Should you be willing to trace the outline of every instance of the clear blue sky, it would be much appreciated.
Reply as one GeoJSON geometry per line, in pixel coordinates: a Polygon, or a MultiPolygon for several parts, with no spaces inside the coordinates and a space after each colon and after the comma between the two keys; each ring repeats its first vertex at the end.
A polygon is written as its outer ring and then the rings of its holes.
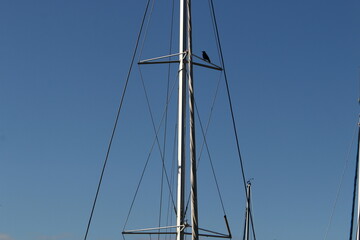
{"type": "MultiPolygon", "coordinates": [[[[146,1],[122,0],[94,1],[0,0],[0,240],[79,240],[83,238],[102,164],[146,1]]],[[[253,209],[257,238],[261,240],[283,240],[324,239],[348,152],[356,126],[358,115],[360,48],[360,2],[356,0],[333,0],[223,1],[215,0],[218,22],[247,178],[253,178],[253,209]]],[[[131,200],[152,140],[154,136],[138,71],[136,66],[125,101],[124,108],[88,240],[119,240],[131,200]]],[[[224,88],[223,81],[208,135],[212,153],[235,240],[241,239],[245,203],[224,88]]],[[[159,206],[152,201],[159,190],[158,152],[156,146],[153,158],[128,228],[157,226],[157,217],[149,217],[159,206]]],[[[141,58],[148,58],[168,54],[170,1],[157,1],[141,58]]],[[[353,147],[327,240],[348,238],[352,183],[355,151],[353,147]]],[[[206,1],[194,1],[194,54],[199,55],[205,49],[214,63],[219,63],[206,1]]],[[[204,159],[199,178],[208,180],[199,180],[200,195],[200,224],[211,225],[222,213],[213,190],[208,183],[212,181],[208,163],[204,159]]],[[[160,67],[142,69],[157,125],[161,117],[167,74],[156,75],[160,67]]],[[[195,78],[198,103],[210,104],[219,73],[196,68],[195,78]]],[[[173,134],[169,134],[167,156],[171,158],[173,134]]],[[[204,106],[200,110],[204,124],[209,111],[204,106]]],[[[169,133],[174,131],[174,123],[168,123],[169,133]]],[[[177,52],[177,35],[173,52],[177,52]]],[[[177,101],[174,94],[171,105],[177,101]]],[[[214,228],[224,229],[222,224],[214,228]]]]}

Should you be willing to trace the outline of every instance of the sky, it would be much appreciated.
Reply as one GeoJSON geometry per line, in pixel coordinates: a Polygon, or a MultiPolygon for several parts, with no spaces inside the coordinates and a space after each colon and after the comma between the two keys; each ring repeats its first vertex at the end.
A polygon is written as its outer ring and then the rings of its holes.
{"type": "MultiPolygon", "coordinates": [[[[359,110],[358,100],[360,93],[360,2],[353,0],[328,0],[224,1],[214,0],[215,9],[246,177],[252,180],[252,208],[257,239],[276,240],[324,239],[331,240],[348,238],[356,145],[356,134],[359,110]]],[[[146,1],[115,0],[99,1],[0,0],[0,240],[83,240],[93,200],[144,11],[146,1]]],[[[172,65],[170,73],[170,94],[166,141],[164,139],[165,125],[162,118],[165,107],[168,65],[140,66],[135,64],[133,68],[88,237],[89,240],[111,240],[120,239],[132,199],[155,135],[146,100],[148,96],[155,127],[159,127],[159,145],[156,142],[126,229],[158,226],[161,165],[159,150],[165,141],[166,166],[170,173],[175,134],[177,66],[172,65]]],[[[197,148],[201,161],[199,165],[199,223],[204,227],[226,232],[210,166],[210,155],[214,166],[234,240],[241,240],[244,221],[245,199],[224,82],[221,72],[194,67],[196,101],[203,128],[212,114],[206,138],[210,154],[197,148]],[[209,111],[219,82],[219,88],[213,112],[209,111]]],[[[141,39],[136,60],[168,55],[169,51],[172,1],[157,0],[154,5],[146,32],[141,39]]],[[[220,64],[207,1],[193,1],[193,53],[199,57],[205,49],[214,64],[220,64]]],[[[175,0],[172,53],[178,53],[177,16],[178,4],[175,0]]],[[[203,140],[200,122],[197,121],[197,141],[201,147],[203,140]]],[[[168,200],[164,196],[163,218],[168,200]]],[[[164,195],[169,191],[164,180],[164,195]]]]}

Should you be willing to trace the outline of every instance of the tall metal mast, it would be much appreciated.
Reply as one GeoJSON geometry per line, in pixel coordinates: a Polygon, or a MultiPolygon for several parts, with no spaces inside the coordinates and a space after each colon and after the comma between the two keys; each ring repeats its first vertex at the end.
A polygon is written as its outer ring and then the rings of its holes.
{"type": "Polygon", "coordinates": [[[189,78],[188,82],[189,86],[189,110],[190,114],[189,118],[190,132],[190,173],[191,195],[191,209],[192,231],[192,240],[199,240],[198,223],[198,218],[197,195],[197,176],[196,171],[197,173],[196,160],[196,142],[195,131],[194,102],[194,96],[193,73],[192,50],[192,32],[191,9],[191,0],[187,0],[187,15],[188,19],[187,24],[187,29],[188,37],[187,35],[188,43],[188,68],[189,74],[188,78],[189,78]]]}
{"type": "Polygon", "coordinates": [[[189,121],[190,127],[190,172],[191,194],[191,210],[192,232],[192,240],[198,240],[198,221],[197,198],[196,160],[195,137],[194,106],[193,70],[192,63],[192,48],[191,15],[191,0],[180,0],[179,52],[179,76],[178,119],[178,175],[177,208],[177,240],[184,240],[184,208],[185,176],[185,149],[186,99],[186,76],[188,73],[189,101],[189,107],[190,117],[189,121]]]}
{"type": "Polygon", "coordinates": [[[180,0],[179,43],[179,77],[178,100],[178,179],[177,202],[177,240],[184,240],[184,232],[185,228],[184,217],[185,214],[184,209],[185,175],[185,144],[186,114],[186,55],[187,57],[186,49],[187,45],[186,38],[186,25],[187,13],[186,9],[185,0],[180,0]]]}
{"type": "Polygon", "coordinates": [[[197,177],[195,133],[195,108],[193,78],[193,65],[199,66],[222,71],[222,68],[212,63],[206,64],[193,62],[193,56],[200,58],[192,54],[192,32],[191,9],[191,0],[179,0],[180,4],[179,39],[179,53],[143,60],[137,64],[153,64],[172,63],[179,62],[179,67],[178,74],[179,78],[178,93],[178,133],[177,150],[178,154],[177,177],[177,196],[176,225],[163,227],[128,230],[124,230],[122,234],[176,234],[176,240],[184,240],[186,235],[192,235],[192,240],[198,240],[199,236],[222,238],[231,238],[230,229],[225,215],[224,216],[228,234],[225,234],[203,229],[204,233],[199,234],[198,219],[197,190],[197,177]],[[185,136],[187,120],[186,119],[186,106],[187,88],[189,92],[189,143],[190,161],[191,217],[191,233],[185,231],[190,225],[185,220],[185,183],[186,143],[185,136]],[[179,61],[162,61],[161,59],[171,57],[179,54],[179,61]],[[176,231],[166,232],[163,230],[176,228],[176,231]]]}

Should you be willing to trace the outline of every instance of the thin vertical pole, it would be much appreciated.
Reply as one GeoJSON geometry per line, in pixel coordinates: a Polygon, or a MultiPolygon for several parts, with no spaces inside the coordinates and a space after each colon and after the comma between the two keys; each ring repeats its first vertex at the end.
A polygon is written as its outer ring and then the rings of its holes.
{"type": "Polygon", "coordinates": [[[177,240],[184,240],[184,201],[185,179],[185,128],[186,120],[185,122],[186,112],[186,67],[185,62],[186,52],[186,6],[184,0],[180,0],[180,12],[179,35],[179,52],[184,54],[179,54],[179,78],[178,101],[178,180],[177,203],[177,240]]]}
{"type": "Polygon", "coordinates": [[[251,202],[250,204],[251,188],[251,184],[249,181],[247,184],[247,196],[246,207],[245,224],[244,231],[244,235],[243,239],[245,240],[249,240],[250,232],[249,234],[250,224],[250,210],[251,202]]]}

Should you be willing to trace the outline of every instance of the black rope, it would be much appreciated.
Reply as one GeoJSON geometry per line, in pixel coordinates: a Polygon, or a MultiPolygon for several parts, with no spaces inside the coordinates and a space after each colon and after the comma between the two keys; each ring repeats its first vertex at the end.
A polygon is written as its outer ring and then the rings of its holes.
{"type": "Polygon", "coordinates": [[[343,184],[344,176],[345,178],[346,169],[348,168],[348,164],[349,164],[351,150],[355,141],[356,134],[358,130],[359,127],[357,123],[354,127],[353,135],[346,155],[344,158],[344,162],[345,162],[342,173],[339,183],[335,200],[333,206],[332,211],[330,216],[329,221],[327,225],[326,231],[323,239],[326,240],[330,229],[331,223],[332,225],[333,218],[338,201],[340,194],[341,189],[343,184]]]}
{"type": "MultiPolygon", "coordinates": [[[[229,85],[226,72],[224,60],[219,34],[214,7],[213,0],[209,0],[213,19],[213,23],[216,31],[216,37],[218,45],[218,50],[220,54],[222,69],[223,67],[224,77],[226,85],[227,94],[230,107],[231,114],[233,126],[234,134],[235,134],[236,142],[237,149],[242,176],[243,184],[246,197],[249,197],[247,196],[246,185],[246,180],[243,161],[241,155],[238,137],[235,119],[233,110],[231,97],[229,87],[229,85]]],[[[254,236],[255,238],[255,232],[254,230],[252,213],[250,210],[251,222],[254,236]]]]}
{"type": "Polygon", "coordinates": [[[240,149],[237,131],[236,125],[232,103],[227,77],[222,49],[219,34],[214,7],[213,2],[212,0],[209,0],[211,5],[212,14],[214,22],[216,33],[219,50],[220,53],[221,63],[223,69],[226,86],[227,94],[231,113],[233,128],[236,140],[237,150],[238,155],[241,168],[243,182],[245,193],[247,196],[246,189],[246,180],[243,163],[240,151],[240,149]]]}
{"type": "Polygon", "coordinates": [[[114,125],[110,139],[107,150],[106,155],[101,173],[95,196],[90,215],[85,234],[84,239],[85,240],[87,239],[87,237],[90,227],[97,200],[99,193],[102,181],[107,163],[112,144],[115,134],[118,122],[124,99],[126,91],[130,77],[134,61],[137,51],[145,19],[147,13],[150,0],[148,0],[143,17],[139,33],[138,34],[136,44],[134,49],[132,58],[128,72],[124,88],[122,94],[117,113],[114,125]]]}
{"type": "Polygon", "coordinates": [[[352,207],[351,220],[350,229],[349,240],[353,239],[352,238],[353,233],[354,217],[355,206],[356,198],[356,192],[358,175],[358,171],[359,165],[358,167],[359,161],[358,162],[359,156],[359,148],[360,134],[360,130],[359,128],[358,135],[358,143],[357,152],[356,165],[355,170],[354,183],[353,196],[352,207]]]}

